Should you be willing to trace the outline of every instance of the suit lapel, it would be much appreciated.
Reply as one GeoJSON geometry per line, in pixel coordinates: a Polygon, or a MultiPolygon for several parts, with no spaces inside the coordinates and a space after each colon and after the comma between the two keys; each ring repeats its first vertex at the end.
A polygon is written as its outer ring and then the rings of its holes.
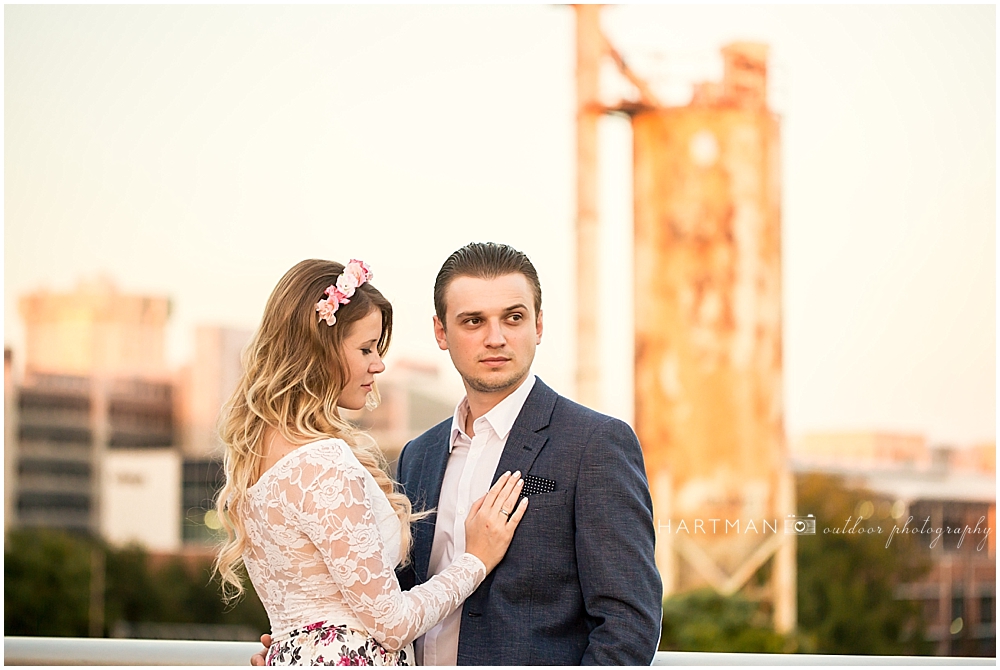
{"type": "MultiPolygon", "coordinates": [[[[547,437],[537,433],[548,426],[558,395],[537,377],[535,383],[512,427],[493,478],[493,484],[504,471],[527,473],[547,441],[547,437]]],[[[451,423],[446,421],[437,435],[429,436],[432,446],[425,453],[423,463],[418,466],[420,503],[413,506],[415,510],[438,509],[442,483],[450,453],[448,448],[450,439],[451,423]]],[[[413,547],[414,567],[419,583],[426,582],[437,517],[436,513],[413,525],[413,547]]]]}
{"type": "Polygon", "coordinates": [[[537,377],[535,383],[513,425],[507,440],[492,481],[496,482],[502,473],[520,471],[522,475],[527,474],[548,438],[538,432],[548,426],[558,395],[537,377]]]}
{"type": "MultiPolygon", "coordinates": [[[[421,506],[414,505],[415,510],[437,509],[443,480],[449,457],[450,422],[445,424],[445,428],[440,434],[433,437],[432,447],[427,451],[424,462],[420,468],[420,485],[417,490],[421,492],[421,506]]],[[[437,516],[436,511],[432,515],[414,524],[413,528],[414,566],[419,582],[426,581],[432,545],[435,532],[437,516]]]]}
{"type": "Polygon", "coordinates": [[[511,431],[492,480],[494,484],[504,472],[512,472],[520,471],[523,475],[527,473],[541,449],[546,442],[547,438],[514,426],[511,431]]]}

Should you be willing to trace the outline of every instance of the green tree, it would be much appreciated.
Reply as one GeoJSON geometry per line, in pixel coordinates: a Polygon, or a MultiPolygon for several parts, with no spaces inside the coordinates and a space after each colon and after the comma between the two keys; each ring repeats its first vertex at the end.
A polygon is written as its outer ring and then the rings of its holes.
{"type": "Polygon", "coordinates": [[[781,635],[774,631],[760,605],[737,594],[729,597],[723,596],[710,589],[702,589],[667,599],[664,603],[663,622],[659,649],[674,651],[739,652],[780,653],[795,650],[795,640],[781,635]]]}
{"type": "Polygon", "coordinates": [[[244,597],[227,606],[222,600],[218,581],[213,579],[210,558],[184,561],[175,556],[153,569],[149,556],[139,547],[130,547],[108,554],[107,626],[109,631],[117,620],[132,623],[150,622],[163,623],[247,625],[263,633],[269,631],[269,624],[265,611],[249,582],[244,597]]]}
{"type": "Polygon", "coordinates": [[[218,581],[212,579],[210,559],[206,558],[186,562],[174,557],[154,568],[146,551],[138,547],[110,548],[87,538],[58,531],[25,529],[9,533],[5,547],[5,630],[8,635],[85,636],[89,629],[90,555],[95,545],[106,553],[106,574],[104,628],[105,635],[120,621],[134,623],[243,624],[265,633],[269,628],[267,616],[252,587],[248,587],[244,597],[228,606],[223,603],[218,581]]]}
{"type": "Polygon", "coordinates": [[[119,621],[136,622],[158,622],[163,620],[162,585],[148,566],[148,554],[139,547],[131,546],[117,551],[108,551],[106,558],[107,569],[105,607],[105,624],[108,631],[119,621]]]}
{"type": "Polygon", "coordinates": [[[897,585],[916,580],[929,569],[929,558],[912,537],[896,535],[888,548],[885,543],[895,521],[888,515],[889,503],[869,491],[848,488],[840,478],[822,475],[806,475],[796,481],[799,514],[815,514],[817,535],[800,535],[797,545],[799,629],[818,653],[888,655],[899,655],[929,653],[924,638],[920,607],[917,603],[895,599],[897,585]],[[883,528],[882,534],[834,533],[832,529],[850,528],[858,517],[863,501],[869,501],[869,514],[860,527],[883,528]]]}
{"type": "Polygon", "coordinates": [[[90,545],[85,539],[57,531],[35,530],[19,530],[8,533],[4,554],[5,590],[5,635],[74,636],[87,636],[89,623],[90,563],[90,545]]]}

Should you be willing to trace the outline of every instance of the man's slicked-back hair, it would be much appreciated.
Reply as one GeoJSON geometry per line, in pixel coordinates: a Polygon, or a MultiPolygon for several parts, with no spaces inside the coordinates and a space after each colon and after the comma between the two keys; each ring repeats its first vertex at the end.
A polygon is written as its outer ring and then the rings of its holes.
{"type": "Polygon", "coordinates": [[[527,255],[507,245],[490,242],[482,243],[469,243],[451,254],[444,262],[436,278],[434,288],[434,301],[435,311],[442,325],[446,325],[446,310],[445,293],[451,282],[458,277],[465,276],[483,279],[492,279],[511,274],[521,274],[526,277],[532,289],[536,319],[541,309],[541,286],[536,270],[527,255]]]}

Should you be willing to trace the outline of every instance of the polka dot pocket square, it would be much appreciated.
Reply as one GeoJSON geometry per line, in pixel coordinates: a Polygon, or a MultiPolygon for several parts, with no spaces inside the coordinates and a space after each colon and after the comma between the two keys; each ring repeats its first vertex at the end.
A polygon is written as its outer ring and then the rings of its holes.
{"type": "Polygon", "coordinates": [[[532,475],[526,475],[524,478],[524,485],[520,494],[519,499],[533,495],[552,492],[556,489],[556,481],[532,475]]]}

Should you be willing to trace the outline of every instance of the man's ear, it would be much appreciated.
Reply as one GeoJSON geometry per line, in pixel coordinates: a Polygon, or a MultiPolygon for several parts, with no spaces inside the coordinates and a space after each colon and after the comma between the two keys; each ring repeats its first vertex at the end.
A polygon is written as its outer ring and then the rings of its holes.
{"type": "Polygon", "coordinates": [[[440,320],[437,315],[433,315],[433,320],[434,334],[438,345],[441,350],[448,350],[445,327],[440,320]]]}
{"type": "Polygon", "coordinates": [[[542,336],[543,330],[543,311],[540,309],[536,318],[536,345],[540,344],[542,336]]]}

